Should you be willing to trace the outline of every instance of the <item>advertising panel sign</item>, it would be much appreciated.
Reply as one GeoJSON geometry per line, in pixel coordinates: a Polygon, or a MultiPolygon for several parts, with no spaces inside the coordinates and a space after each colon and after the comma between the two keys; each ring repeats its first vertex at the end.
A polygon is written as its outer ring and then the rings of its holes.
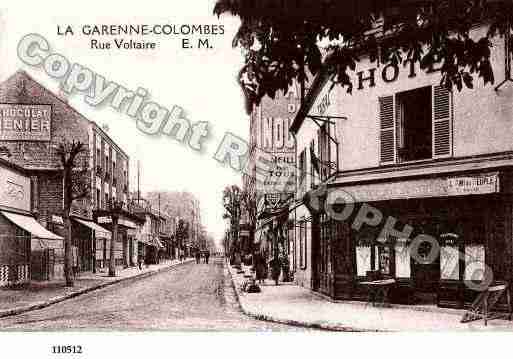
{"type": "Polygon", "coordinates": [[[0,205],[17,209],[28,211],[30,211],[30,179],[7,168],[0,167],[0,205]]]}
{"type": "Polygon", "coordinates": [[[9,104],[0,104],[0,140],[15,141],[50,141],[51,137],[51,105],[9,104]]]}

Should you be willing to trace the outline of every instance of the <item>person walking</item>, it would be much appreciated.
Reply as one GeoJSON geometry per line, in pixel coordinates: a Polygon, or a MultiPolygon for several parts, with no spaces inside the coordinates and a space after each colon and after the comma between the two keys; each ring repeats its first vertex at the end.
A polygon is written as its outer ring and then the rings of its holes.
{"type": "Polygon", "coordinates": [[[261,252],[256,252],[253,257],[254,261],[255,270],[256,276],[256,280],[257,280],[259,284],[263,284],[266,276],[266,262],[264,257],[261,252]]]}
{"type": "Polygon", "coordinates": [[[196,250],[195,256],[196,260],[196,264],[199,264],[200,262],[201,254],[199,250],[196,250]]]}
{"type": "Polygon", "coordinates": [[[210,253],[211,252],[207,251],[205,253],[205,261],[207,265],[209,263],[209,259],[210,253]]]}

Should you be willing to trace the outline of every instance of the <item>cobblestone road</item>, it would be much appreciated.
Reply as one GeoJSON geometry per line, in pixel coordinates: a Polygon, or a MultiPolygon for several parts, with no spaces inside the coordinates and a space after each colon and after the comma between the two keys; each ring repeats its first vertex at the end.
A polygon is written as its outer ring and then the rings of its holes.
{"type": "Polygon", "coordinates": [[[231,283],[221,259],[215,258],[210,265],[189,263],[147,278],[124,282],[39,310],[12,317],[0,319],[0,330],[96,330],[100,329],[127,330],[207,330],[264,331],[305,330],[300,328],[254,320],[244,315],[239,309],[231,283]]]}

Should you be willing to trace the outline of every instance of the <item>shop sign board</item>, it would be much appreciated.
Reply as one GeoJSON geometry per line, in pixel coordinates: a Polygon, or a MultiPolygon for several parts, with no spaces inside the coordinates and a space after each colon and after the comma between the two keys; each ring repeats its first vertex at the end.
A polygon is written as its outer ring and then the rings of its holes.
{"type": "Polygon", "coordinates": [[[13,141],[50,141],[51,137],[51,105],[29,104],[0,104],[0,140],[13,141]]]}
{"type": "MultiPolygon", "coordinates": [[[[133,222],[132,221],[120,218],[118,221],[118,224],[122,225],[128,228],[135,229],[137,228],[136,224],[133,222]]],[[[100,216],[102,217],[98,217],[97,222],[100,224],[111,224],[112,222],[112,220],[110,216],[100,216]]]]}
{"type": "Polygon", "coordinates": [[[476,176],[469,176],[450,178],[447,179],[447,190],[450,195],[458,195],[481,194],[493,193],[498,192],[499,188],[499,181],[497,172],[491,174],[487,174],[476,176]]]}
{"type": "Polygon", "coordinates": [[[266,97],[262,100],[260,104],[254,113],[256,128],[256,145],[259,151],[266,152],[266,157],[272,162],[268,167],[267,174],[257,190],[261,194],[277,194],[278,189],[282,189],[291,188],[291,193],[294,189],[287,183],[295,183],[294,177],[296,172],[290,169],[294,168],[295,160],[295,141],[289,130],[289,128],[299,108],[300,102],[300,92],[298,84],[293,84],[286,93],[278,92],[273,99],[266,97]]]}
{"type": "Polygon", "coordinates": [[[441,197],[487,194],[496,193],[500,191],[499,176],[497,172],[476,175],[449,177],[442,177],[430,179],[424,179],[376,184],[369,184],[349,186],[342,188],[357,202],[362,202],[379,201],[395,199],[441,197]]]}
{"type": "Polygon", "coordinates": [[[28,211],[30,211],[30,178],[29,178],[9,169],[0,166],[0,205],[17,209],[28,211]]]}

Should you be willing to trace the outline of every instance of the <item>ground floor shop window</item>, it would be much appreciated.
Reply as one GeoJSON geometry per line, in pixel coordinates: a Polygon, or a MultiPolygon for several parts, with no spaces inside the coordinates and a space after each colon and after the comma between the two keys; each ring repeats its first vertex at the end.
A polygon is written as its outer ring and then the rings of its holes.
{"type": "Polygon", "coordinates": [[[460,252],[458,246],[445,245],[440,247],[440,279],[445,280],[460,280],[459,268],[459,264],[460,252]]]}
{"type": "Polygon", "coordinates": [[[376,246],[375,249],[376,259],[375,263],[377,264],[376,268],[380,273],[384,275],[388,275],[392,274],[391,271],[391,265],[392,257],[391,248],[387,246],[376,246]]]}
{"type": "Polygon", "coordinates": [[[485,249],[484,245],[476,245],[474,244],[465,246],[465,266],[464,281],[480,281],[484,279],[485,267],[485,249]]]}
{"type": "Polygon", "coordinates": [[[409,244],[405,241],[397,241],[394,247],[395,251],[395,276],[398,278],[411,278],[411,264],[410,249],[409,244]]]}
{"type": "Polygon", "coordinates": [[[371,246],[360,245],[356,247],[356,255],[357,275],[361,277],[362,277],[366,276],[367,272],[371,270],[371,246]]]}

